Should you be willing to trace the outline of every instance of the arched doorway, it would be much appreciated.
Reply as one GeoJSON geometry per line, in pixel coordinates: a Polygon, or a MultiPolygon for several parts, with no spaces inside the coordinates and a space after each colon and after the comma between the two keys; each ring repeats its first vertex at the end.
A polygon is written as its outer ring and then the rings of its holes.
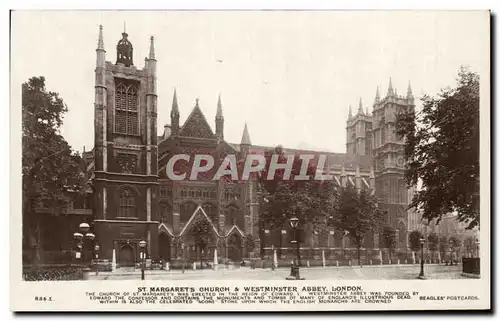
{"type": "Polygon", "coordinates": [[[118,262],[121,268],[122,267],[134,266],[134,261],[135,263],[134,256],[134,251],[130,244],[125,244],[120,247],[118,261],[118,262]]]}
{"type": "Polygon", "coordinates": [[[236,234],[232,234],[229,238],[227,243],[228,249],[228,256],[229,260],[235,261],[240,261],[242,257],[242,239],[240,235],[236,234]]]}
{"type": "Polygon", "coordinates": [[[159,236],[159,257],[164,260],[166,261],[170,261],[171,255],[171,244],[170,237],[165,233],[160,233],[159,236]]]}

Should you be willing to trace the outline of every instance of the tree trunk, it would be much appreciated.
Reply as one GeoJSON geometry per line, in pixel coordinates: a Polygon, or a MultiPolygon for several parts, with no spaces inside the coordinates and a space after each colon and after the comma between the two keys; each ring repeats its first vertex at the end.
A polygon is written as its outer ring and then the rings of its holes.
{"type": "Polygon", "coordinates": [[[361,266],[360,254],[360,250],[361,246],[358,244],[357,248],[358,264],[359,265],[361,266]]]}

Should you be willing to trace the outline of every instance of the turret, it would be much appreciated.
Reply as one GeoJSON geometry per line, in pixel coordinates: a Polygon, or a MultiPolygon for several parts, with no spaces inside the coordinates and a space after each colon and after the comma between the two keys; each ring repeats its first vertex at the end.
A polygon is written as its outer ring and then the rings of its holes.
{"type": "Polygon", "coordinates": [[[118,42],[117,47],[117,59],[116,64],[122,64],[127,67],[129,67],[133,65],[133,47],[131,43],[128,39],[128,34],[124,31],[122,34],[122,39],[118,42]]]}
{"type": "Polygon", "coordinates": [[[242,153],[245,154],[247,153],[251,145],[250,135],[249,134],[247,126],[247,123],[245,123],[244,131],[243,132],[240,146],[241,150],[242,153]]]}
{"type": "Polygon", "coordinates": [[[372,191],[372,195],[374,194],[375,188],[375,177],[374,168],[372,165],[370,168],[370,174],[369,179],[370,183],[370,187],[372,191]]]}
{"type": "Polygon", "coordinates": [[[216,117],[215,116],[216,131],[216,135],[219,139],[223,140],[224,136],[223,132],[224,124],[223,112],[222,109],[221,98],[220,94],[219,94],[217,106],[216,117]]]}
{"type": "Polygon", "coordinates": [[[407,94],[406,98],[409,100],[414,100],[414,95],[413,97],[410,81],[408,84],[407,94]]]}
{"type": "Polygon", "coordinates": [[[357,114],[359,115],[363,115],[362,100],[362,98],[360,97],[358,110],[357,114]]]}
{"type": "Polygon", "coordinates": [[[156,171],[157,162],[156,159],[156,150],[152,150],[151,146],[157,146],[157,129],[156,125],[157,121],[157,100],[156,67],[156,63],[154,47],[154,37],[151,35],[150,42],[150,46],[149,55],[147,59],[147,84],[148,84],[146,96],[147,111],[146,116],[147,121],[146,132],[148,149],[153,151],[153,155],[150,153],[147,154],[147,174],[151,175],[151,170],[156,171]]]}
{"type": "Polygon", "coordinates": [[[392,84],[392,80],[390,77],[389,81],[389,85],[388,89],[387,96],[390,97],[394,95],[394,92],[392,84]]]}
{"type": "Polygon", "coordinates": [[[177,99],[176,90],[175,88],[173,98],[172,107],[170,115],[171,119],[171,131],[173,136],[177,135],[177,134],[179,130],[179,120],[180,116],[177,99]]]}
{"type": "Polygon", "coordinates": [[[375,99],[374,100],[374,105],[378,104],[380,101],[379,87],[377,86],[375,99]]]}
{"type": "Polygon", "coordinates": [[[95,134],[94,139],[95,166],[96,170],[107,170],[107,154],[105,150],[107,119],[107,90],[105,76],[105,53],[103,37],[103,28],[100,24],[99,29],[98,42],[96,50],[95,86],[94,117],[95,134]]]}
{"type": "Polygon", "coordinates": [[[356,166],[355,182],[356,188],[360,191],[362,184],[362,180],[360,172],[360,167],[358,163],[356,166]]]}

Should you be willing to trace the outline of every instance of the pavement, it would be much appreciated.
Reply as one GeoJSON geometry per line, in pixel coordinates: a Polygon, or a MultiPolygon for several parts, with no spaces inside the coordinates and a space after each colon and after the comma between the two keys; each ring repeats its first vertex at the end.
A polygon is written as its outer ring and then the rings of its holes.
{"type": "MultiPolygon", "coordinates": [[[[420,272],[420,265],[416,264],[408,265],[360,266],[332,267],[313,267],[309,268],[305,267],[300,267],[300,275],[307,280],[335,279],[348,280],[379,280],[388,279],[392,280],[399,279],[416,279],[420,272]]],[[[165,270],[149,270],[145,271],[145,278],[155,280],[194,280],[201,279],[224,280],[239,280],[243,279],[254,280],[284,280],[290,273],[290,268],[266,269],[252,269],[247,267],[233,268],[223,266],[215,270],[210,269],[198,270],[185,270],[184,274],[181,270],[163,271],[165,270]]],[[[447,266],[443,264],[427,264],[424,268],[426,279],[461,279],[468,277],[461,275],[462,269],[461,265],[447,266]]],[[[89,280],[132,280],[141,278],[141,271],[137,269],[118,269],[113,272],[99,272],[97,276],[93,271],[89,276],[89,280]]]]}

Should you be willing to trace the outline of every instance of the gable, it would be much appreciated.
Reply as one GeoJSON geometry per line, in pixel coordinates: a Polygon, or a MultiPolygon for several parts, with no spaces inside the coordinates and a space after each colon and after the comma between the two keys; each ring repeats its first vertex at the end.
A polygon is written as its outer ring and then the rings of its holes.
{"type": "Polygon", "coordinates": [[[197,219],[199,219],[207,221],[211,227],[213,231],[216,236],[220,236],[215,226],[211,220],[200,205],[197,208],[188,221],[185,225],[180,234],[180,236],[181,236],[188,232],[197,219]]]}
{"type": "Polygon", "coordinates": [[[211,128],[201,110],[198,106],[195,106],[193,110],[180,130],[179,135],[180,136],[190,137],[215,139],[216,138],[211,128]]]}

